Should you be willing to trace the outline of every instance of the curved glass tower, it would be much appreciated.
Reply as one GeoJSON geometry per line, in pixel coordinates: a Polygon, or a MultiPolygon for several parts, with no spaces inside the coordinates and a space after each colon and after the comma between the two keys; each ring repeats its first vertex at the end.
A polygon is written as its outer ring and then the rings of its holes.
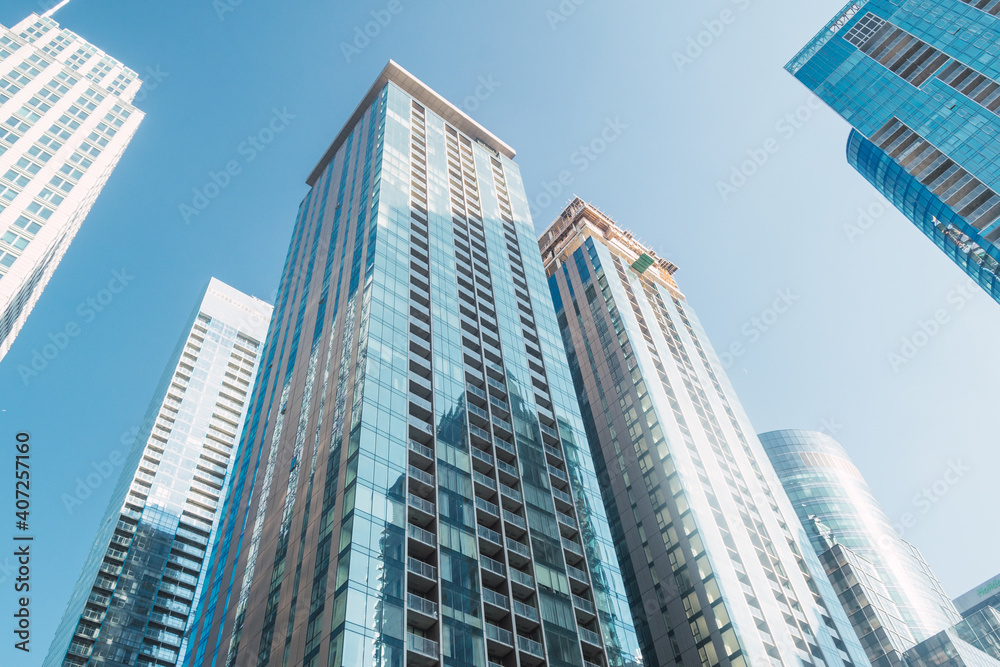
{"type": "Polygon", "coordinates": [[[817,553],[825,552],[830,545],[822,530],[817,529],[816,521],[828,528],[834,540],[872,564],[896,606],[904,623],[918,642],[923,640],[958,622],[960,618],[938,582],[927,574],[928,570],[914,547],[899,537],[859,471],[841,445],[824,433],[798,430],[781,430],[760,434],[760,439],[795,509],[808,531],[817,553]]]}

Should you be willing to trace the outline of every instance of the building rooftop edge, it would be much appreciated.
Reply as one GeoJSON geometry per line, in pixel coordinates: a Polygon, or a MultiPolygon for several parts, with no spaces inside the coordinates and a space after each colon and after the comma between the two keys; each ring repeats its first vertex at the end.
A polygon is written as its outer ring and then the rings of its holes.
{"type": "Polygon", "coordinates": [[[461,110],[391,59],[386,65],[308,177],[306,182],[310,187],[314,185],[372,102],[387,83],[393,83],[472,139],[477,140],[509,159],[513,159],[517,152],[461,110]]]}
{"type": "Polygon", "coordinates": [[[595,206],[583,200],[577,195],[564,210],[539,236],[538,244],[546,270],[554,263],[558,263],[563,256],[570,254],[578,247],[581,236],[599,235],[601,242],[618,254],[628,258],[631,265],[640,275],[647,272],[679,297],[684,298],[672,277],[679,268],[671,262],[658,256],[652,248],[638,239],[629,231],[621,226],[595,206]]]}
{"type": "Polygon", "coordinates": [[[209,280],[204,292],[203,299],[214,292],[241,302],[248,308],[255,308],[259,310],[261,314],[269,318],[273,315],[274,306],[255,296],[247,293],[213,276],[209,280]]]}
{"type": "Polygon", "coordinates": [[[120,65],[130,74],[134,76],[137,80],[143,81],[138,73],[123,62],[95,45],[94,43],[75,32],[63,26],[53,18],[46,14],[39,14],[36,12],[31,12],[28,16],[11,26],[6,26],[0,23],[0,30],[6,30],[13,31],[21,25],[32,23],[36,20],[42,19],[55,25],[56,28],[66,31],[89,45],[96,50],[98,54],[105,56],[113,60],[120,65]]]}

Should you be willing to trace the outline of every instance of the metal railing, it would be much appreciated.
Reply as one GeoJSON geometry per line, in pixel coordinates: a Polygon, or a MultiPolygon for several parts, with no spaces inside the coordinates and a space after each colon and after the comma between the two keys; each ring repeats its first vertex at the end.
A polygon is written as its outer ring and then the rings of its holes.
{"type": "Polygon", "coordinates": [[[416,574],[435,581],[437,577],[437,568],[430,564],[424,562],[412,557],[408,557],[407,564],[407,568],[410,573],[416,574]]]}
{"type": "Polygon", "coordinates": [[[436,512],[435,509],[435,505],[431,502],[417,496],[411,493],[412,494],[408,494],[408,503],[415,508],[433,516],[436,512]]]}
{"type": "Polygon", "coordinates": [[[484,602],[505,610],[510,610],[510,604],[507,596],[501,594],[487,588],[483,588],[482,590],[484,602]]]}
{"type": "Polygon", "coordinates": [[[518,636],[518,648],[528,654],[540,658],[544,658],[544,648],[542,644],[536,641],[526,637],[518,636]]]}
{"type": "Polygon", "coordinates": [[[505,568],[504,564],[486,556],[480,555],[480,564],[482,568],[499,576],[505,576],[505,568]]]}
{"type": "Polygon", "coordinates": [[[408,524],[408,535],[413,538],[423,543],[436,548],[436,535],[413,524],[408,524]]]}
{"type": "Polygon", "coordinates": [[[407,607],[411,610],[423,613],[424,615],[436,618],[438,614],[437,610],[438,606],[436,602],[421,597],[412,593],[407,593],[407,607]]]}
{"type": "Polygon", "coordinates": [[[407,648],[412,651],[431,658],[437,659],[439,655],[438,643],[424,637],[420,637],[411,633],[407,633],[407,648]]]}
{"type": "Polygon", "coordinates": [[[487,622],[485,625],[485,634],[487,639],[491,639],[505,645],[509,646],[513,646],[513,637],[512,633],[491,623],[487,622]]]}
{"type": "Polygon", "coordinates": [[[528,605],[517,600],[514,599],[513,610],[516,614],[534,621],[539,621],[539,612],[535,607],[528,605]]]}

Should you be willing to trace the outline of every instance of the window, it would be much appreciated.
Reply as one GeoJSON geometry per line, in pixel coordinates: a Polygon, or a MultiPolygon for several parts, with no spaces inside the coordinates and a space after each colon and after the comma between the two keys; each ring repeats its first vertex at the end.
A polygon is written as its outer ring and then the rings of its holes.
{"type": "Polygon", "coordinates": [[[17,249],[18,250],[22,250],[29,244],[29,240],[12,232],[8,231],[0,238],[0,240],[17,249]]]}

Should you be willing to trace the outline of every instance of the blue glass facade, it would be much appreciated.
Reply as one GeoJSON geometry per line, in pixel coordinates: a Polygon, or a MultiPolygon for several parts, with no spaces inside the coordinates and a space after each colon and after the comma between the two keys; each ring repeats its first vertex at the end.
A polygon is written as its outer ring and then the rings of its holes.
{"type": "Polygon", "coordinates": [[[855,127],[848,144],[848,161],[995,299],[1000,300],[1000,140],[1000,18],[987,4],[965,0],[861,0],[848,4],[785,68],[855,127]]]}
{"type": "Polygon", "coordinates": [[[513,151],[394,63],[389,64],[310,177],[311,190],[300,207],[254,397],[187,664],[234,667],[238,665],[515,667],[520,666],[627,667],[638,660],[638,647],[593,466],[513,151]]]}
{"type": "Polygon", "coordinates": [[[207,553],[219,524],[217,511],[222,505],[232,457],[260,360],[260,349],[271,314],[271,307],[214,279],[192,317],[166,371],[137,440],[124,467],[91,550],[45,660],[44,667],[81,667],[85,665],[115,667],[172,667],[179,663],[197,600],[207,578],[207,553]]]}

